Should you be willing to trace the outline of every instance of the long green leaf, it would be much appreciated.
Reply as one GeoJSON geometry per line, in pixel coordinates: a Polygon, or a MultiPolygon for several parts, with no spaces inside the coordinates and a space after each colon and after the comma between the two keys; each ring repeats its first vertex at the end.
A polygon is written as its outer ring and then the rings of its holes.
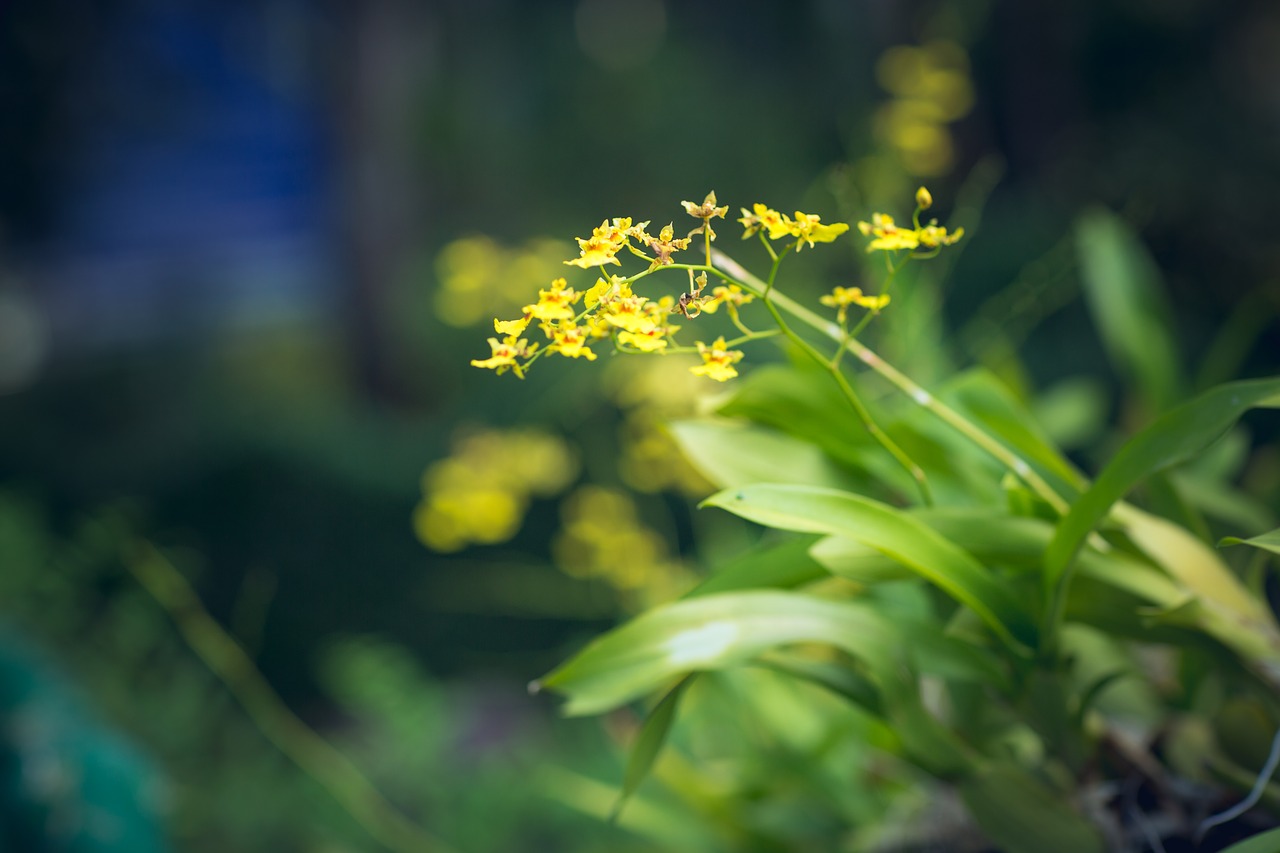
{"type": "Polygon", "coordinates": [[[1142,245],[1122,220],[1106,210],[1094,210],[1082,217],[1077,225],[1077,245],[1086,300],[1110,358],[1119,372],[1135,383],[1155,410],[1165,409],[1181,395],[1177,351],[1170,331],[1172,314],[1165,299],[1159,270],[1142,245]]]}
{"type": "Polygon", "coordinates": [[[1235,537],[1225,537],[1219,543],[1219,547],[1245,544],[1280,555],[1280,528],[1264,534],[1247,539],[1242,539],[1235,537]]]}
{"type": "Polygon", "coordinates": [[[1100,853],[1104,848],[1102,841],[1090,823],[1069,807],[1063,797],[1026,770],[1010,762],[992,765],[959,784],[960,793],[971,814],[1000,850],[1015,853],[1100,853]]]}
{"type": "Polygon", "coordinates": [[[679,601],[654,609],[597,638],[530,689],[551,688],[568,697],[564,712],[571,715],[591,714],[611,709],[663,687],[690,672],[716,670],[742,664],[775,647],[801,642],[826,643],[841,649],[868,664],[873,673],[893,672],[906,664],[939,674],[999,684],[1004,677],[1000,669],[978,648],[942,635],[939,629],[926,625],[901,625],[883,617],[870,604],[854,601],[831,601],[797,593],[757,590],[720,594],[679,601]]]}
{"type": "MultiPolygon", "coordinates": [[[[1036,572],[1042,569],[1045,550],[1054,535],[1054,525],[1038,518],[1002,515],[991,509],[910,509],[909,514],[972,555],[985,565],[1000,565],[1016,572],[1036,572]]],[[[1172,607],[1186,598],[1188,592],[1166,574],[1148,563],[1117,550],[1105,554],[1086,547],[1078,557],[1080,576],[1096,581],[1083,601],[1073,601],[1076,617],[1089,621],[1088,614],[1111,603],[1099,599],[1100,584],[1136,598],[1134,606],[1153,606],[1160,609],[1172,607]]],[[[837,536],[829,536],[816,542],[809,551],[815,560],[833,574],[864,584],[903,578],[910,573],[908,569],[890,558],[856,541],[837,536]]],[[[1132,608],[1124,613],[1131,622],[1137,614],[1132,608]]]]}
{"type": "Polygon", "coordinates": [[[1164,415],[1125,444],[1102,472],[1096,481],[1073,505],[1061,522],[1045,558],[1045,584],[1051,588],[1061,586],[1066,580],[1064,574],[1084,541],[1117,501],[1146,476],[1184,462],[1219,437],[1246,412],[1257,407],[1280,408],[1280,377],[1266,379],[1237,382],[1217,387],[1164,415]]]}
{"type": "Polygon", "coordinates": [[[721,488],[725,488],[759,482],[782,482],[841,488],[857,488],[858,480],[852,473],[835,462],[818,447],[776,430],[733,420],[705,419],[674,422],[668,427],[688,461],[706,478],[721,488]]]}
{"type": "Polygon", "coordinates": [[[648,714],[632,746],[620,793],[610,816],[610,822],[616,821],[626,803],[650,771],[669,734],[681,697],[694,678],[691,674],[678,682],[648,714]]]}
{"type": "Polygon", "coordinates": [[[1084,479],[1057,449],[1031,414],[1004,384],[988,371],[981,369],[967,371],[954,379],[940,392],[940,397],[964,414],[988,429],[991,434],[1027,461],[1061,493],[1071,496],[1083,487],[1084,479]]]}
{"type": "Polygon", "coordinates": [[[722,491],[704,501],[704,505],[717,506],[763,525],[800,532],[815,532],[839,535],[880,551],[937,585],[980,616],[995,633],[1020,652],[1036,642],[1035,621],[997,577],[980,564],[973,557],[904,511],[854,494],[827,489],[779,485],[758,485],[722,491]]]}
{"type": "Polygon", "coordinates": [[[815,541],[815,537],[800,537],[772,546],[755,549],[718,567],[712,575],[682,597],[691,598],[738,590],[766,588],[791,589],[829,576],[829,572],[808,553],[815,541]]]}

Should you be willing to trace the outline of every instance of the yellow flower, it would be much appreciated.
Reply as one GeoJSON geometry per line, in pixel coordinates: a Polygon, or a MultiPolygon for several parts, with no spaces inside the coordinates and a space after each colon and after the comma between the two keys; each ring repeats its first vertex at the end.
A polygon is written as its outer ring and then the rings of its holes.
{"type": "Polygon", "coordinates": [[[634,294],[628,285],[623,285],[619,293],[605,304],[604,313],[604,320],[620,329],[628,331],[639,331],[647,324],[653,323],[648,317],[645,306],[648,301],[646,297],[634,294]]]}
{"type": "Polygon", "coordinates": [[[650,352],[660,350],[666,347],[669,342],[664,337],[668,329],[650,323],[648,328],[643,328],[638,331],[621,331],[618,335],[618,340],[645,352],[650,352]]]}
{"type": "Polygon", "coordinates": [[[669,224],[661,229],[659,237],[655,238],[646,234],[644,238],[647,246],[654,252],[656,257],[652,261],[651,268],[674,263],[671,256],[674,251],[687,249],[691,241],[689,237],[675,239],[673,225],[669,224]]]}
{"type": "Polygon", "coordinates": [[[787,216],[761,203],[754,203],[752,213],[742,208],[743,217],[738,220],[745,228],[744,239],[762,230],[767,231],[769,238],[774,240],[791,235],[793,224],[787,216]]]}
{"type": "MultiPolygon", "coordinates": [[[[913,251],[919,248],[936,250],[943,246],[952,245],[964,236],[963,227],[949,233],[945,227],[938,226],[936,218],[925,225],[912,229],[898,227],[891,216],[880,213],[874,213],[871,222],[858,222],[858,228],[863,235],[875,237],[867,247],[867,251],[893,251],[904,250],[913,251]]],[[[917,192],[916,200],[919,208],[924,209],[932,204],[931,196],[926,188],[922,187],[917,192]]]]}
{"type": "Polygon", "coordinates": [[[710,220],[715,217],[724,218],[729,210],[728,206],[717,207],[715,192],[711,190],[700,205],[687,201],[680,202],[690,216],[702,220],[703,225],[691,232],[691,234],[701,233],[705,230],[708,238],[714,240],[716,236],[710,225],[710,220]]]}
{"type": "Polygon", "coordinates": [[[568,287],[565,278],[559,278],[552,282],[549,290],[540,290],[538,303],[524,306],[523,310],[525,314],[546,321],[572,319],[575,313],[571,306],[580,298],[580,294],[568,287]]]}
{"type": "Polygon", "coordinates": [[[704,363],[690,368],[691,372],[697,375],[701,375],[722,382],[739,375],[733,365],[743,357],[742,351],[727,350],[723,335],[709,346],[701,342],[696,343],[704,363]]]}
{"type": "Polygon", "coordinates": [[[584,304],[588,309],[592,309],[609,295],[614,285],[612,281],[607,281],[603,278],[599,278],[594,285],[585,292],[584,297],[584,304]]]}
{"type": "Polygon", "coordinates": [[[896,226],[892,217],[881,213],[874,213],[871,223],[858,222],[859,231],[865,236],[872,236],[876,238],[867,246],[867,251],[889,251],[918,248],[919,236],[915,230],[903,229],[896,226]]]}
{"type": "Polygon", "coordinates": [[[917,231],[920,245],[930,248],[934,248],[945,245],[953,245],[964,236],[964,228],[957,228],[953,233],[948,233],[946,228],[937,226],[935,219],[917,231]]]}
{"type": "Polygon", "coordinates": [[[831,294],[819,297],[820,304],[837,308],[837,318],[840,323],[844,323],[847,316],[847,311],[850,306],[855,305],[877,312],[889,303],[890,297],[886,294],[876,296],[865,295],[859,287],[847,288],[836,286],[831,294]]]}
{"type": "Polygon", "coordinates": [[[796,210],[795,215],[795,221],[791,224],[790,233],[801,241],[797,246],[797,251],[804,247],[801,244],[806,243],[812,248],[815,242],[831,242],[840,235],[848,231],[849,227],[847,223],[835,223],[827,225],[821,224],[819,215],[809,215],[796,210]]]}
{"type": "Polygon", "coordinates": [[[739,285],[731,285],[727,286],[718,286],[713,289],[711,296],[701,303],[702,310],[708,313],[715,313],[722,304],[728,304],[734,307],[739,307],[753,300],[754,295],[744,292],[739,285]]]}
{"type": "Polygon", "coordinates": [[[838,286],[833,289],[832,294],[820,296],[819,300],[821,304],[831,307],[846,307],[856,302],[863,295],[861,289],[857,287],[847,288],[838,286]]]}
{"type": "Polygon", "coordinates": [[[496,338],[488,338],[492,353],[490,358],[482,360],[471,360],[471,365],[476,367],[495,370],[499,375],[510,369],[521,379],[524,374],[523,367],[517,362],[517,358],[528,358],[536,351],[537,346],[515,336],[509,336],[500,341],[496,338]]]}
{"type": "Polygon", "coordinates": [[[563,356],[573,358],[585,357],[589,360],[594,360],[598,357],[586,344],[590,330],[586,327],[580,327],[570,321],[551,328],[549,332],[554,341],[546,347],[548,352],[557,352],[563,356]]]}
{"type": "Polygon", "coordinates": [[[753,208],[763,228],[767,230],[769,238],[775,240],[792,234],[793,224],[789,217],[758,202],[753,208]]]}
{"type": "Polygon", "coordinates": [[[518,336],[522,334],[528,325],[530,319],[530,315],[526,315],[519,319],[510,321],[501,321],[495,318],[494,321],[494,328],[497,333],[505,336],[518,336]]]}
{"type": "Polygon", "coordinates": [[[716,207],[717,198],[714,191],[710,191],[700,206],[688,201],[681,202],[687,213],[692,217],[706,220],[715,217],[724,218],[729,210],[728,206],[716,207]]]}
{"type": "Polygon", "coordinates": [[[591,238],[575,238],[579,245],[581,254],[579,258],[564,262],[565,264],[578,266],[584,269],[609,263],[620,265],[621,263],[615,256],[637,229],[642,230],[646,222],[633,228],[630,218],[616,218],[611,221],[605,219],[600,226],[594,229],[591,238]]]}

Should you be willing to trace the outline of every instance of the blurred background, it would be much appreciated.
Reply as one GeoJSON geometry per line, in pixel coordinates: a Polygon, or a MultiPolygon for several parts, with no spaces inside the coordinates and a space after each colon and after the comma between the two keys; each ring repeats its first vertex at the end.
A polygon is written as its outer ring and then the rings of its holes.
{"type": "MultiPolygon", "coordinates": [[[[879,348],[927,383],[976,362],[1067,417],[1057,436],[1090,471],[1115,448],[1104,424],[1140,422],[1169,401],[1226,378],[1274,373],[1280,364],[1280,244],[1273,231],[1280,176],[1280,7],[1265,0],[1088,0],[1078,3],[584,0],[367,0],[53,0],[0,4],[0,707],[0,847],[17,850],[379,850],[388,818],[342,809],[318,771],[285,756],[320,749],[285,723],[294,714],[336,744],[392,802],[435,836],[460,850],[716,849],[691,828],[667,838],[601,822],[623,767],[616,741],[633,721],[560,721],[553,701],[524,687],[618,618],[681,593],[715,560],[751,545],[747,528],[690,509],[709,489],[659,429],[714,392],[672,359],[542,364],[526,382],[474,370],[495,316],[515,316],[602,218],[626,215],[664,225],[712,189],[734,212],[755,202],[851,222],[882,209],[906,217],[916,185],[930,186],[942,221],[966,225],[964,250],[902,292],[903,312],[880,331],[879,348]],[[1076,273],[1076,218],[1100,206],[1129,223],[1159,270],[1153,310],[1166,319],[1147,399],[1125,393],[1124,359],[1110,358],[1076,273]],[[270,695],[238,668],[232,687],[209,667],[229,637],[242,646],[285,706],[240,699],[270,695]],[[154,574],[188,581],[214,622],[180,596],[166,604],[138,581],[154,574]]],[[[801,297],[868,278],[858,240],[844,240],[795,268],[801,297]]],[[[1280,459],[1265,456],[1250,476],[1274,486],[1280,459]]],[[[728,223],[720,245],[737,251],[737,226],[728,223]]]]}

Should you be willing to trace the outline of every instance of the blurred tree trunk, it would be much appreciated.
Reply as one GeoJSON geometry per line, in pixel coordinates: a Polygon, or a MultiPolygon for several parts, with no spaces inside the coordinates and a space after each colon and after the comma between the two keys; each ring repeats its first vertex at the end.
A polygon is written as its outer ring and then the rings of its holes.
{"type": "Polygon", "coordinates": [[[357,387],[371,399],[392,404],[403,402],[407,392],[393,331],[388,324],[394,287],[410,254],[413,239],[421,232],[422,202],[429,191],[414,161],[412,124],[424,63],[436,27],[423,5],[402,0],[364,0],[358,3],[334,3],[326,54],[334,92],[338,171],[338,227],[344,243],[341,252],[345,259],[344,322],[357,387]]]}

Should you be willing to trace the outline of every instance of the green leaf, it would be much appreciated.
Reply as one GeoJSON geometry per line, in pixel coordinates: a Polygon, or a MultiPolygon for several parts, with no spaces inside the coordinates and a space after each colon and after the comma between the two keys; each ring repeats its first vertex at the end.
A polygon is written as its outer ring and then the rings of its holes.
{"type": "Polygon", "coordinates": [[[707,479],[722,488],[761,482],[792,483],[839,488],[857,488],[858,480],[852,473],[837,464],[818,447],[775,430],[739,421],[706,419],[674,422],[668,427],[687,459],[707,479]]]}
{"type": "Polygon", "coordinates": [[[1145,249],[1123,220],[1106,210],[1095,210],[1081,217],[1077,224],[1077,246],[1086,300],[1111,360],[1120,374],[1136,384],[1154,410],[1161,411],[1173,404],[1181,395],[1177,348],[1170,333],[1172,313],[1165,299],[1159,270],[1145,249]]]}
{"type": "Polygon", "coordinates": [[[691,672],[717,670],[742,664],[775,647],[801,642],[827,643],[845,651],[869,665],[873,673],[894,672],[905,662],[931,672],[999,684],[1004,674],[980,649],[944,635],[935,626],[898,624],[881,616],[870,604],[853,601],[829,601],[797,593],[759,590],[719,594],[679,601],[648,611],[630,622],[599,637],[530,689],[551,688],[568,697],[564,712],[571,715],[593,714],[616,707],[660,688],[691,672]]]}
{"type": "MultiPolygon", "coordinates": [[[[938,508],[909,510],[909,514],[987,565],[998,565],[1017,572],[1033,573],[1042,569],[1045,549],[1055,533],[1052,523],[1036,518],[1002,515],[993,510],[938,508]]],[[[1135,621],[1135,606],[1150,605],[1165,609],[1185,599],[1188,593],[1167,575],[1147,562],[1115,550],[1104,554],[1087,547],[1078,557],[1080,576],[1097,582],[1084,594],[1077,596],[1073,587],[1073,618],[1091,622],[1092,615],[1114,616],[1113,601],[1102,598],[1108,591],[1097,587],[1101,584],[1136,598],[1122,618],[1135,621]]],[[[832,535],[816,542],[809,553],[832,573],[864,584],[899,579],[910,572],[902,565],[856,541],[832,535]]]]}
{"type": "Polygon", "coordinates": [[[684,595],[685,599],[738,590],[765,588],[791,589],[829,576],[829,572],[808,553],[815,541],[815,537],[807,536],[792,539],[770,547],[757,548],[718,567],[712,575],[684,595]]]}
{"type": "Polygon", "coordinates": [[[1068,806],[1062,794],[1053,790],[1025,769],[1010,763],[996,763],[960,783],[959,791],[972,816],[1000,850],[1012,853],[1100,853],[1104,850],[1103,842],[1091,824],[1068,806]]]}
{"type": "Polygon", "coordinates": [[[621,791],[610,815],[610,822],[616,821],[626,803],[650,771],[669,734],[681,697],[694,678],[691,674],[678,682],[648,714],[633,744],[625,772],[621,791]]]}
{"type": "Polygon", "coordinates": [[[1042,424],[1048,438],[1056,446],[1070,449],[1085,446],[1093,442],[1105,429],[1109,401],[1105,387],[1098,379],[1081,376],[1066,379],[1042,391],[1032,403],[1032,412],[1037,423],[1042,424]]]}
{"type": "Polygon", "coordinates": [[[1221,853],[1280,853],[1280,827],[1256,835],[1225,848],[1221,853]]]}
{"type": "Polygon", "coordinates": [[[1240,545],[1245,544],[1280,555],[1280,528],[1248,539],[1242,539],[1235,537],[1225,537],[1218,543],[1219,547],[1240,545]]]}
{"type": "Polygon", "coordinates": [[[827,489],[779,485],[760,485],[722,491],[705,500],[702,505],[717,506],[763,525],[799,532],[813,532],[839,535],[882,552],[943,589],[978,614],[999,637],[1019,651],[1035,645],[1036,631],[1033,619],[997,577],[957,546],[905,512],[858,495],[827,489]]]}
{"type": "Polygon", "coordinates": [[[1056,491],[1069,497],[1083,487],[1084,479],[1063,456],[1029,412],[1007,387],[986,370],[976,369],[965,372],[950,382],[939,396],[959,411],[988,429],[999,441],[1017,453],[1051,483],[1056,491]]]}
{"type": "Polygon", "coordinates": [[[1246,412],[1254,407],[1280,408],[1280,377],[1231,383],[1215,388],[1166,414],[1128,441],[1102,471],[1097,480],[1073,505],[1061,522],[1045,557],[1045,584],[1051,588],[1066,583],[1065,573],[1083,542],[1119,499],[1146,476],[1186,461],[1228,430],[1246,412]]]}
{"type": "Polygon", "coordinates": [[[1187,502],[1201,512],[1238,529],[1264,530],[1276,524],[1276,515],[1264,502],[1222,481],[1195,474],[1188,470],[1180,470],[1168,476],[1170,481],[1187,502]]]}
{"type": "MultiPolygon", "coordinates": [[[[840,696],[874,714],[882,713],[880,698],[875,686],[869,679],[849,667],[832,661],[818,660],[777,651],[767,653],[757,661],[757,665],[783,674],[819,685],[834,694],[840,696]]],[[[897,738],[887,737],[882,741],[889,742],[897,738]]],[[[893,730],[889,729],[884,734],[891,735],[893,730]]]]}
{"type": "Polygon", "coordinates": [[[828,374],[791,365],[767,365],[751,372],[737,384],[734,395],[716,411],[721,415],[732,418],[743,418],[778,429],[820,447],[838,458],[853,462],[858,462],[858,453],[850,452],[856,445],[868,450],[876,445],[828,374]]]}

